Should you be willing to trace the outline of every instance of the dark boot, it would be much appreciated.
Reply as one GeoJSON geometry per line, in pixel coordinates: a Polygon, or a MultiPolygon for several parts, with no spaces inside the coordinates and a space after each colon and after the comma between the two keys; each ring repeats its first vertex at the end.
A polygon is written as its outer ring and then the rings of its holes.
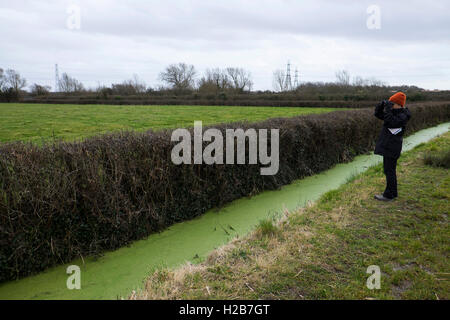
{"type": "Polygon", "coordinates": [[[373,197],[377,200],[387,202],[394,200],[394,198],[388,198],[383,195],[376,195],[373,197]]]}

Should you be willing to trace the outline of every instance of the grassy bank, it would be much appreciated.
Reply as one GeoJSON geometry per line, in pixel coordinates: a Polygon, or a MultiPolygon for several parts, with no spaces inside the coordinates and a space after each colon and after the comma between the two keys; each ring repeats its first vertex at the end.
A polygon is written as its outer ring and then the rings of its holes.
{"type": "Polygon", "coordinates": [[[237,107],[215,106],[134,106],[90,105],[50,105],[40,104],[0,103],[0,142],[21,140],[39,142],[53,138],[60,138],[68,141],[108,132],[122,130],[138,130],[186,127],[193,126],[194,120],[202,120],[204,125],[245,120],[256,121],[279,117],[290,117],[300,115],[316,113],[324,113],[336,110],[332,108],[291,108],[269,107],[237,107]]]}
{"type": "Polygon", "coordinates": [[[450,133],[443,136],[402,155],[398,169],[400,198],[390,203],[380,203],[373,199],[373,195],[383,190],[385,180],[380,164],[359,175],[337,190],[327,193],[315,204],[305,209],[289,214],[279,222],[263,221],[254,233],[212,253],[205,263],[198,265],[189,265],[173,271],[167,270],[158,271],[150,276],[143,292],[133,293],[131,298],[146,299],[369,299],[450,299],[449,259],[450,231],[448,223],[450,180],[447,169],[441,166],[425,165],[424,157],[430,154],[442,154],[450,148],[450,133]],[[370,290],[366,288],[367,268],[375,264],[381,268],[381,290],[370,290]]]}

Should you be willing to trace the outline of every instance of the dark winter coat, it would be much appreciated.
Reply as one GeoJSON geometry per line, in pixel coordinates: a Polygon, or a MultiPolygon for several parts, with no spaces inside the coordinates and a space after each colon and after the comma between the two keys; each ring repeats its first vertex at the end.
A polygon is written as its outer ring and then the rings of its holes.
{"type": "Polygon", "coordinates": [[[392,109],[393,103],[389,101],[383,101],[375,107],[375,116],[384,121],[382,129],[375,148],[375,154],[393,158],[399,158],[402,150],[403,136],[405,132],[405,128],[407,123],[411,117],[411,114],[408,108],[392,109]],[[394,134],[388,129],[401,128],[401,132],[394,134]]]}

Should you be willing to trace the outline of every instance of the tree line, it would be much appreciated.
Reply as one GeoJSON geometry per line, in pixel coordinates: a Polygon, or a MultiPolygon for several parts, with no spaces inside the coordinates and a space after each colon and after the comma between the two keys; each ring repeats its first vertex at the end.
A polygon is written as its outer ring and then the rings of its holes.
{"type": "MultiPolygon", "coordinates": [[[[61,74],[55,91],[64,94],[97,93],[105,99],[109,96],[127,96],[147,94],[169,94],[182,95],[196,93],[203,94],[223,95],[251,93],[254,85],[251,73],[243,68],[232,67],[224,68],[210,68],[200,75],[193,64],[178,63],[167,66],[157,77],[163,83],[159,87],[153,88],[149,86],[135,74],[132,78],[119,83],[114,83],[109,86],[99,85],[93,89],[86,89],[82,82],[66,73],[61,74]]],[[[303,82],[295,86],[289,83],[285,71],[280,69],[274,71],[272,76],[273,84],[273,91],[264,91],[268,93],[288,93],[301,94],[307,97],[325,97],[330,95],[347,93],[362,96],[366,93],[384,92],[401,88],[410,92],[423,92],[423,89],[413,86],[389,86],[385,83],[375,78],[365,78],[358,76],[352,78],[349,72],[345,70],[340,70],[335,73],[336,78],[334,82],[303,82]]],[[[22,94],[34,96],[49,96],[52,87],[35,83],[29,86],[29,90],[25,91],[27,81],[16,71],[12,69],[4,70],[0,68],[0,100],[7,101],[17,101],[22,94]]]]}
{"type": "MultiPolygon", "coordinates": [[[[165,91],[169,90],[181,93],[197,90],[201,92],[213,92],[224,91],[228,92],[232,91],[238,93],[250,92],[253,87],[253,80],[250,72],[242,68],[236,68],[230,67],[223,69],[217,68],[207,69],[204,75],[197,79],[198,73],[195,67],[186,63],[170,64],[159,74],[158,79],[163,82],[163,85],[155,89],[146,85],[135,73],[131,79],[118,83],[114,83],[109,86],[100,85],[94,89],[86,89],[82,82],[66,73],[64,73],[58,78],[56,92],[67,93],[98,92],[104,94],[132,95],[157,91],[165,91]]],[[[25,92],[27,81],[15,70],[9,69],[5,72],[0,67],[0,93],[3,98],[9,97],[12,99],[19,97],[21,93],[25,92]]],[[[29,88],[28,94],[39,96],[49,94],[52,88],[50,86],[34,83],[29,88]]]]}

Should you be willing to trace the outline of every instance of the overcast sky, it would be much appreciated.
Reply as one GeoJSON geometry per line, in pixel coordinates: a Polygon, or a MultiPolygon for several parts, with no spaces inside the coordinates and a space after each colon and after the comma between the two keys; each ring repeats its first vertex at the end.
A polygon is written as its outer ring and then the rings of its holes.
{"type": "Polygon", "coordinates": [[[50,1],[0,0],[0,68],[18,70],[29,82],[55,86],[54,65],[58,62],[60,73],[65,72],[81,81],[88,87],[95,87],[98,83],[106,85],[128,79],[135,73],[150,86],[159,85],[158,75],[168,64],[180,62],[194,64],[200,73],[211,67],[242,67],[251,71],[256,90],[272,89],[272,72],[277,69],[285,69],[288,59],[292,64],[292,74],[298,67],[301,81],[334,81],[336,70],[347,69],[352,76],[373,77],[393,85],[402,84],[416,85],[429,89],[450,89],[450,1],[416,1],[412,0],[398,1],[276,0],[142,0],[50,1]],[[80,12],[79,25],[77,17],[78,8],[80,12]]]}

